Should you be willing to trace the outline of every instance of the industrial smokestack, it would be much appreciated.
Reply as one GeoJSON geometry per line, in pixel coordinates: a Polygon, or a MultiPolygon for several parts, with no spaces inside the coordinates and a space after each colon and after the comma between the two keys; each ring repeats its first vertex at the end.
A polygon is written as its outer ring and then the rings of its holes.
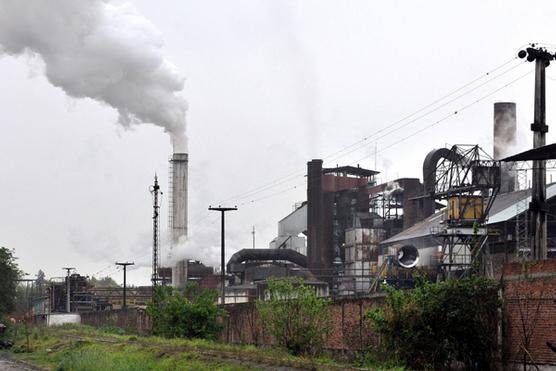
{"type": "Polygon", "coordinates": [[[187,210],[188,206],[187,198],[188,170],[188,153],[174,153],[170,159],[169,186],[170,195],[169,196],[169,228],[172,244],[175,245],[183,238],[187,237],[187,220],[188,214],[187,210]]]}
{"type": "MultiPolygon", "coordinates": [[[[499,160],[513,153],[516,145],[516,104],[512,102],[498,102],[494,104],[494,116],[493,155],[495,160],[499,160]]],[[[501,163],[501,182],[500,193],[506,193],[514,191],[516,187],[515,183],[516,181],[515,176],[507,163],[501,163]]]]}

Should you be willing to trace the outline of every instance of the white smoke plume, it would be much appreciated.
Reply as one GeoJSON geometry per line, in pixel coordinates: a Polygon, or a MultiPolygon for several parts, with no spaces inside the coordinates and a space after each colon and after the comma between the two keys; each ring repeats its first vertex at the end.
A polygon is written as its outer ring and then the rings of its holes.
{"type": "Polygon", "coordinates": [[[389,198],[396,192],[401,192],[405,189],[396,181],[389,181],[384,189],[383,194],[385,198],[389,198]]]}
{"type": "Polygon", "coordinates": [[[44,63],[46,77],[53,85],[61,88],[70,96],[76,98],[90,98],[109,105],[118,111],[120,124],[129,128],[132,124],[150,123],[161,127],[170,134],[175,152],[186,152],[185,117],[187,106],[185,100],[177,94],[183,89],[184,80],[172,65],[161,55],[162,41],[160,32],[129,3],[118,5],[109,0],[1,0],[0,5],[0,52],[12,55],[30,54],[39,56],[44,63]]]}
{"type": "MultiPolygon", "coordinates": [[[[181,237],[180,240],[169,248],[172,254],[167,260],[162,262],[170,266],[174,266],[179,260],[197,260],[208,266],[219,267],[220,263],[221,245],[218,224],[210,227],[203,227],[197,228],[196,233],[187,237],[181,237]]],[[[229,237],[226,242],[230,243],[229,237]]],[[[233,244],[229,245],[230,249],[233,244]]]]}

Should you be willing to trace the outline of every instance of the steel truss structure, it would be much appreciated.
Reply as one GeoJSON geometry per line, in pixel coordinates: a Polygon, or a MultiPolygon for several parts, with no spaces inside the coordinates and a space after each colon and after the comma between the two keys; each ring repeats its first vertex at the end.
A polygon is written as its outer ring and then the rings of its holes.
{"type": "Polygon", "coordinates": [[[484,248],[489,235],[493,233],[487,230],[484,225],[485,219],[500,188],[500,163],[494,160],[477,145],[453,145],[450,150],[450,156],[446,156],[438,162],[436,168],[434,192],[431,196],[436,201],[447,202],[447,212],[442,226],[431,231],[436,237],[442,247],[442,255],[440,265],[442,277],[458,277],[472,269],[478,269],[482,258],[486,257],[488,262],[488,252],[484,248]]]}

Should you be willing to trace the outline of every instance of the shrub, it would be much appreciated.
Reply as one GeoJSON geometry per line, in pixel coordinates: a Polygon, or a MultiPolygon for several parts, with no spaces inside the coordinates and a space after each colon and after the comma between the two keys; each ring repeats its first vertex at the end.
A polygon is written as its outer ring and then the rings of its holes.
{"type": "Polygon", "coordinates": [[[153,321],[153,330],[154,334],[166,337],[193,338],[200,338],[212,340],[216,339],[222,329],[221,318],[225,316],[225,311],[217,306],[215,303],[217,296],[216,292],[209,290],[199,288],[195,283],[187,286],[183,293],[178,292],[172,293],[172,287],[157,287],[153,296],[153,300],[148,304],[147,312],[151,317],[153,321]]]}
{"type": "Polygon", "coordinates": [[[485,370],[491,367],[496,348],[496,329],[500,302],[497,295],[497,286],[494,281],[480,277],[473,277],[465,279],[444,281],[440,283],[430,283],[418,277],[416,289],[409,292],[386,287],[387,292],[386,307],[367,311],[367,317],[373,320],[376,331],[383,336],[383,346],[394,353],[411,368],[420,369],[430,368],[437,369],[447,368],[454,361],[463,363],[467,369],[478,369],[485,370]]]}
{"type": "Polygon", "coordinates": [[[322,350],[327,336],[331,332],[332,326],[330,306],[330,300],[323,298],[319,298],[312,287],[304,285],[300,278],[280,279],[269,278],[268,283],[267,300],[258,300],[257,306],[266,327],[276,340],[279,345],[285,348],[294,355],[305,354],[313,355],[322,350]]]}

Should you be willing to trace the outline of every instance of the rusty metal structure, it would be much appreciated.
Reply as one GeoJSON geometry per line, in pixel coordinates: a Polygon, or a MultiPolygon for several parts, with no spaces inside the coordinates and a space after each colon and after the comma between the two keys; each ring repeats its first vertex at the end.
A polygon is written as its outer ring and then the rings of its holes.
{"type": "MultiPolygon", "coordinates": [[[[488,232],[484,225],[485,220],[500,188],[500,166],[498,162],[493,160],[477,145],[456,145],[449,149],[433,150],[426,158],[433,161],[438,159],[434,169],[429,169],[428,179],[434,179],[433,187],[429,189],[431,199],[446,202],[447,206],[445,223],[433,231],[442,246],[441,265],[443,269],[443,273],[448,277],[464,273],[478,263],[488,236],[488,232]]],[[[432,163],[426,161],[426,165],[432,167],[432,163]]]]}
{"type": "MultiPolygon", "coordinates": [[[[344,275],[349,276],[353,269],[357,268],[370,270],[370,261],[362,258],[357,262],[346,259],[346,230],[351,228],[382,229],[382,225],[375,224],[381,218],[369,212],[369,203],[368,186],[375,186],[375,176],[379,172],[358,167],[348,166],[332,168],[322,168],[323,160],[315,159],[308,162],[307,193],[307,267],[316,277],[332,286],[334,278],[343,264],[344,275]],[[363,266],[369,264],[368,268],[363,266]]],[[[372,248],[367,245],[367,250],[372,248]]]]}

